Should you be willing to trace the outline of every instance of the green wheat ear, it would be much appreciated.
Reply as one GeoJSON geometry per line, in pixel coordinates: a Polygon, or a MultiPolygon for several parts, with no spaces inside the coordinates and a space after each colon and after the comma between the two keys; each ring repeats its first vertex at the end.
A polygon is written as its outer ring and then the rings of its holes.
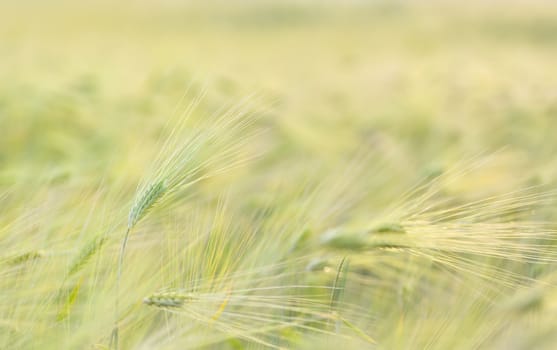
{"type": "Polygon", "coordinates": [[[406,233],[405,229],[404,228],[401,224],[395,223],[385,223],[375,227],[370,230],[370,233],[406,233]]]}
{"type": "Polygon", "coordinates": [[[117,268],[117,285],[115,309],[116,320],[111,337],[111,348],[119,349],[119,330],[118,326],[119,308],[119,298],[120,282],[122,273],[125,250],[131,229],[137,224],[167,191],[167,187],[163,179],[150,185],[135,201],[129,213],[127,229],[123,239],[120,251],[117,268]]]}
{"type": "Polygon", "coordinates": [[[32,250],[34,251],[30,251],[15,255],[15,256],[8,257],[6,258],[0,259],[0,263],[6,264],[7,265],[14,266],[18,265],[44,257],[44,252],[40,250],[32,250]]]}
{"type": "Polygon", "coordinates": [[[130,229],[136,225],[147,213],[165,193],[167,189],[165,182],[162,180],[152,184],[151,184],[135,202],[130,211],[128,219],[128,229],[130,229]]]}
{"type": "Polygon", "coordinates": [[[163,292],[159,293],[155,293],[143,299],[143,303],[147,305],[162,308],[178,308],[182,306],[187,302],[193,300],[193,297],[189,294],[185,293],[171,292],[163,292]]]}
{"type": "Polygon", "coordinates": [[[81,286],[83,278],[81,278],[71,289],[64,297],[64,302],[56,317],[56,321],[60,322],[67,318],[70,314],[73,307],[77,299],[81,286]]]}
{"type": "Polygon", "coordinates": [[[390,228],[389,230],[381,231],[382,234],[374,235],[367,235],[367,231],[345,231],[342,229],[333,229],[325,232],[321,237],[321,244],[330,248],[342,250],[361,251],[376,249],[398,249],[411,248],[412,246],[410,239],[405,235],[405,231],[400,232],[390,228]]]}
{"type": "Polygon", "coordinates": [[[107,237],[96,237],[86,244],[81,250],[78,256],[74,260],[71,265],[68,271],[68,277],[73,276],[83,268],[88,262],[102,247],[107,241],[107,237]]]}
{"type": "Polygon", "coordinates": [[[358,251],[359,250],[366,250],[368,238],[358,232],[353,232],[345,231],[341,229],[332,229],[325,232],[321,237],[321,244],[333,248],[338,249],[358,251]]]}

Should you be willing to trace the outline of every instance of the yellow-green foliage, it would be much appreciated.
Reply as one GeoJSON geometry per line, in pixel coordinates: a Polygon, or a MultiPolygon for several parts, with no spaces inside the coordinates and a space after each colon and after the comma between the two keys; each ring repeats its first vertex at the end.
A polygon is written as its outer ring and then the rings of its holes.
{"type": "Polygon", "coordinates": [[[3,1],[0,7],[0,349],[406,349],[557,349],[557,189],[557,68],[557,6],[548,1],[462,2],[432,1],[214,1],[194,3],[175,1],[3,1]]]}

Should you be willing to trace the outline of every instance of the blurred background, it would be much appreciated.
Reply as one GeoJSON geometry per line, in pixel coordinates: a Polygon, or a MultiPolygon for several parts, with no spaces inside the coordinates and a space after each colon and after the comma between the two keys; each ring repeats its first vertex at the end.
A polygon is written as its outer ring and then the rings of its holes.
{"type": "Polygon", "coordinates": [[[145,135],[140,142],[148,148],[150,139],[155,143],[158,127],[173,113],[186,89],[191,97],[205,90],[204,104],[211,110],[256,92],[267,109],[274,132],[272,147],[305,154],[340,155],[366,143],[377,150],[387,150],[409,173],[432,166],[446,158],[461,158],[465,154],[497,150],[503,147],[521,173],[535,168],[534,178],[547,179],[554,177],[557,168],[549,163],[557,150],[555,132],[557,121],[557,5],[550,1],[322,1],[216,1],[192,2],[170,1],[89,2],[25,1],[0,3],[0,181],[7,182],[40,171],[86,172],[105,168],[137,147],[137,134],[145,135]]]}

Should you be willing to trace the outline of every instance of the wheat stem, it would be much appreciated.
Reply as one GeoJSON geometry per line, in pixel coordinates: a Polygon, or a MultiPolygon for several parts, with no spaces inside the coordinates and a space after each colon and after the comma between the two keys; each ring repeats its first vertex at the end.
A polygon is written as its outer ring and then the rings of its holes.
{"type": "Polygon", "coordinates": [[[119,255],[117,271],[116,297],[115,300],[115,322],[111,337],[111,348],[118,349],[119,347],[118,341],[119,329],[118,323],[119,321],[119,305],[120,285],[122,272],[123,268],[124,256],[131,229],[132,228],[128,226],[125,234],[122,243],[119,255]]]}

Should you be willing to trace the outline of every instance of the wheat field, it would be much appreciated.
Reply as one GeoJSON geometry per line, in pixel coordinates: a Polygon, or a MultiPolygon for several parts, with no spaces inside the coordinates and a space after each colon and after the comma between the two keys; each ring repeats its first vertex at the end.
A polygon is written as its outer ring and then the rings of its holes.
{"type": "Polygon", "coordinates": [[[557,6],[550,1],[312,1],[104,1],[26,0],[0,4],[0,349],[462,349],[556,349],[557,340],[557,6]]]}

